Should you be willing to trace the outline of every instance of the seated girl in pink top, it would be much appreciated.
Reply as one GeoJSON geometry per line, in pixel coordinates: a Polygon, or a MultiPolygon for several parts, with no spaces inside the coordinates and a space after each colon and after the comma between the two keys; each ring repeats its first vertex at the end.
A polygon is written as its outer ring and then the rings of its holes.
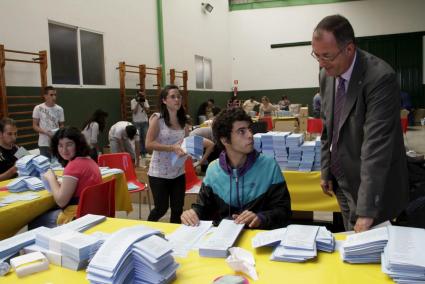
{"type": "Polygon", "coordinates": [[[63,173],[62,184],[58,182],[53,171],[49,170],[43,175],[49,184],[51,192],[58,207],[40,216],[29,224],[30,229],[40,226],[52,227],[69,222],[75,217],[77,207],[80,195],[83,189],[89,186],[101,183],[102,179],[98,166],[89,156],[89,147],[82,133],[76,127],[66,127],[57,131],[53,137],[51,143],[51,149],[52,153],[65,168],[63,173]]]}

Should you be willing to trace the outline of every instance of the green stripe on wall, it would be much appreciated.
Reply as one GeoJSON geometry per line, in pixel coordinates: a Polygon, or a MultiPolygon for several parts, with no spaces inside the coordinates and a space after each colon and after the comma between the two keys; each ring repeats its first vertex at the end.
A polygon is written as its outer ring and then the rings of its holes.
{"type": "Polygon", "coordinates": [[[344,2],[361,1],[359,0],[271,0],[267,1],[258,1],[260,2],[253,1],[249,1],[249,3],[241,3],[229,4],[229,10],[231,11],[246,10],[255,9],[274,8],[281,7],[296,6],[307,5],[324,4],[344,2]]]}

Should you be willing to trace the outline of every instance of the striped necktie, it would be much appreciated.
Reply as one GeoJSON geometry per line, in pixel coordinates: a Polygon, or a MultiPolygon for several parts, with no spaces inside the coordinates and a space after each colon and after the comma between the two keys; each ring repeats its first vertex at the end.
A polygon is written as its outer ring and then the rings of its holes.
{"type": "Polygon", "coordinates": [[[334,109],[333,124],[332,141],[331,164],[331,171],[334,176],[338,178],[342,176],[343,172],[339,158],[337,152],[338,151],[337,144],[339,136],[339,124],[346,96],[345,85],[345,79],[341,77],[338,78],[339,81],[334,100],[334,109]]]}

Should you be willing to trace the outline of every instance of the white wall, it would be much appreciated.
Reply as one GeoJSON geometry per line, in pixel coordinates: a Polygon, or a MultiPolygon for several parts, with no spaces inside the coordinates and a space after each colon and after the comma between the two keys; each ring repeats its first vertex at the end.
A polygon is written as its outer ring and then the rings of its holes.
{"type": "Polygon", "coordinates": [[[333,14],[341,14],[348,18],[353,26],[356,36],[367,36],[422,31],[425,31],[425,0],[369,0],[328,4],[287,7],[268,9],[263,9],[236,11],[231,12],[229,24],[231,38],[230,42],[232,58],[232,79],[239,79],[239,90],[256,90],[313,87],[318,86],[318,63],[310,56],[311,46],[271,49],[270,44],[310,41],[313,29],[323,17],[333,14]]]}
{"type": "MultiPolygon", "coordinates": [[[[188,70],[189,78],[188,85],[190,89],[196,89],[196,77],[195,60],[194,55],[199,55],[212,59],[213,83],[213,91],[230,91],[231,85],[231,68],[230,53],[228,21],[229,13],[227,0],[163,0],[164,37],[165,53],[165,63],[167,71],[171,68],[178,70],[188,70]],[[214,8],[212,13],[202,12],[201,2],[209,2],[214,8]]],[[[170,77],[167,73],[167,83],[170,77]]]]}
{"type": "MultiPolygon", "coordinates": [[[[6,49],[29,51],[47,50],[49,55],[48,21],[50,20],[99,32],[104,34],[104,40],[106,87],[113,88],[119,88],[119,73],[115,68],[120,60],[132,65],[144,64],[155,67],[159,65],[156,11],[156,0],[103,0],[99,1],[93,0],[74,0],[70,1],[48,0],[0,0],[0,43],[4,44],[6,49]]],[[[11,86],[40,86],[38,65],[6,62],[6,85],[11,86]]],[[[128,74],[126,82],[128,88],[135,88],[138,79],[136,74],[128,74]]],[[[51,71],[49,67],[48,72],[48,83],[51,84],[51,71]]],[[[14,55],[7,52],[6,56],[12,58],[14,55]]]]}

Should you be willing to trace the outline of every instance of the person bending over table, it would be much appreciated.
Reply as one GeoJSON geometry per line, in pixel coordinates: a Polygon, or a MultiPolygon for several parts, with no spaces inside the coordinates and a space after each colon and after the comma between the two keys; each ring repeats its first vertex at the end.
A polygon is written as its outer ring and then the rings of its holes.
{"type": "Polygon", "coordinates": [[[58,207],[38,217],[29,224],[29,230],[40,226],[53,227],[69,222],[75,218],[80,195],[83,189],[89,186],[101,183],[102,179],[98,165],[90,158],[89,153],[90,149],[82,133],[76,127],[65,127],[56,132],[51,141],[52,153],[65,168],[63,173],[62,184],[59,184],[54,173],[51,169],[46,172],[43,177],[46,179],[49,185],[54,199],[58,207]]]}
{"type": "Polygon", "coordinates": [[[212,162],[209,166],[201,187],[197,202],[192,205],[192,209],[183,212],[181,219],[183,224],[194,226],[198,225],[200,220],[213,220],[215,225],[223,219],[232,219],[239,224],[245,224],[248,228],[273,229],[286,226],[291,216],[290,196],[281,171],[275,160],[255,151],[253,147],[253,136],[251,128],[252,123],[251,119],[242,108],[223,110],[215,119],[213,125],[213,135],[219,146],[223,149],[218,159],[212,162]]]}

